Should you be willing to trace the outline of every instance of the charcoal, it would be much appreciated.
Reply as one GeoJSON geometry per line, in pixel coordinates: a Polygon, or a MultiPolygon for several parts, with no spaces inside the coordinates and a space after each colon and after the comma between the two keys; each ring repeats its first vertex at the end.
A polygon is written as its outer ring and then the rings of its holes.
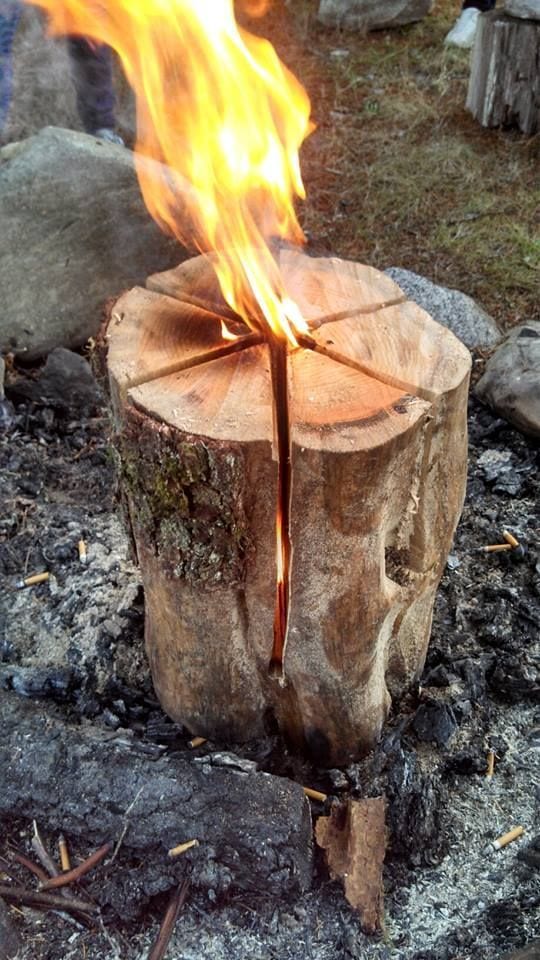
{"type": "Polygon", "coordinates": [[[454,710],[446,703],[431,699],[419,705],[412,722],[412,727],[418,739],[435,743],[439,746],[445,746],[450,740],[456,731],[458,726],[454,710]]]}
{"type": "Polygon", "coordinates": [[[193,884],[222,894],[231,888],[288,898],[309,886],[311,881],[312,847],[310,809],[301,786],[241,764],[240,769],[229,764],[195,764],[191,755],[149,756],[127,731],[105,732],[95,724],[76,727],[66,722],[54,704],[37,704],[8,693],[0,700],[0,768],[6,773],[0,795],[0,816],[29,821],[36,818],[47,831],[66,833],[72,844],[84,845],[88,853],[106,841],[123,838],[117,861],[88,881],[87,891],[101,904],[127,917],[136,915],[150,899],[190,872],[193,884]],[[197,837],[200,845],[177,860],[168,858],[167,852],[176,842],[197,837]],[[133,803],[133,817],[127,810],[133,803]]]}

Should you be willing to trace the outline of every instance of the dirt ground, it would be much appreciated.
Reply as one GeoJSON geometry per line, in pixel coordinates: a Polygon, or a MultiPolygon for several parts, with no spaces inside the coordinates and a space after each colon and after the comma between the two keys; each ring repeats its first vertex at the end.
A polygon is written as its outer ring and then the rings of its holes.
{"type": "MultiPolygon", "coordinates": [[[[170,960],[305,960],[501,960],[507,952],[540,939],[539,712],[540,559],[538,551],[538,447],[471,399],[470,410],[470,465],[467,501],[436,603],[432,640],[421,688],[396,705],[379,750],[362,762],[331,773],[304,765],[275,740],[261,767],[329,792],[330,799],[388,795],[390,837],[385,869],[385,925],[381,936],[368,938],[319,858],[312,890],[292,903],[236,891],[222,899],[192,888],[167,954],[170,960]],[[518,537],[522,550],[488,555],[479,548],[500,541],[505,528],[518,537]],[[524,837],[497,853],[485,846],[517,823],[525,827],[524,837]],[[494,778],[485,779],[486,757],[491,748],[496,754],[494,778]]],[[[512,131],[481,131],[464,111],[468,55],[442,48],[457,4],[442,0],[431,17],[412,27],[362,37],[325,30],[314,20],[315,3],[303,0],[276,4],[258,24],[309,88],[318,129],[303,151],[308,201],[302,214],[312,249],[383,266],[400,265],[476,296],[504,327],[535,316],[538,260],[534,237],[536,138],[528,141],[512,131]]],[[[143,650],[143,597],[117,512],[107,408],[85,411],[26,403],[8,389],[9,411],[0,440],[3,509],[0,518],[0,689],[59,702],[71,719],[86,718],[109,729],[128,727],[143,742],[185,751],[187,734],[180,730],[172,739],[152,693],[143,650]],[[17,579],[46,567],[51,581],[28,590],[16,590],[17,579]],[[82,535],[89,543],[87,568],[78,562],[77,543],[82,535]]],[[[22,960],[144,960],[167,903],[159,896],[135,922],[124,923],[120,911],[89,932],[56,915],[27,909],[10,911],[23,942],[22,960]]],[[[27,135],[46,122],[76,124],[73,98],[56,45],[43,39],[36,17],[29,15],[20,39],[11,138],[27,135]]],[[[28,850],[30,824],[13,822],[0,824],[0,854],[8,857],[11,844],[28,850]]],[[[120,125],[128,138],[133,135],[132,106],[122,87],[120,125]]],[[[314,817],[326,811],[315,803],[314,817]]]]}
{"type": "MultiPolygon", "coordinates": [[[[292,757],[278,739],[260,751],[262,768],[329,792],[331,799],[387,794],[390,837],[385,869],[385,926],[381,938],[365,937],[338,884],[331,881],[322,860],[317,861],[313,890],[293,903],[238,891],[218,899],[209,891],[193,889],[168,954],[172,958],[275,958],[435,960],[498,960],[506,951],[540,937],[539,843],[538,831],[540,715],[538,711],[540,593],[537,450],[526,439],[472,400],[470,414],[470,469],[467,501],[437,600],[431,645],[421,687],[396,706],[378,751],[342,771],[320,771],[292,757]],[[491,556],[479,551],[486,544],[500,542],[504,528],[512,531],[524,549],[491,556]],[[485,851],[488,843],[517,824],[524,826],[525,836],[501,852],[485,851]],[[488,749],[496,753],[495,775],[490,782],[485,775],[488,749]]],[[[167,724],[153,696],[142,644],[143,609],[138,574],[130,559],[127,540],[115,511],[115,485],[106,409],[82,416],[75,410],[20,402],[11,388],[14,407],[0,446],[4,509],[0,524],[1,647],[0,688],[62,704],[69,719],[89,719],[108,730],[128,729],[145,744],[186,751],[188,734],[167,724]],[[47,568],[50,582],[25,590],[15,589],[20,576],[47,568]],[[88,540],[88,565],[82,568],[76,551],[80,536],[88,540]]],[[[136,921],[122,922],[122,906],[93,931],[75,929],[62,918],[25,909],[14,913],[28,960],[145,958],[167,900],[159,896],[136,921]]],[[[9,857],[12,844],[29,851],[30,824],[10,821],[0,828],[1,853],[9,857]]],[[[325,812],[324,806],[313,804],[314,816],[325,812]]]]}

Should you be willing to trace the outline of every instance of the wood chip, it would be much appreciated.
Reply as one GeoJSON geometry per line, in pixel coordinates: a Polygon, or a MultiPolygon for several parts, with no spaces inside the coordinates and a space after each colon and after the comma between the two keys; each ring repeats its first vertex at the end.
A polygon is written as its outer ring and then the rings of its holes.
{"type": "Polygon", "coordinates": [[[326,851],[326,857],[331,875],[343,879],[346,899],[360,915],[362,929],[367,933],[375,933],[381,929],[383,913],[383,894],[382,873],[386,844],[385,814],[386,804],[383,796],[358,801],[350,800],[346,804],[334,807],[329,817],[319,817],[315,831],[317,843],[326,851]]]}

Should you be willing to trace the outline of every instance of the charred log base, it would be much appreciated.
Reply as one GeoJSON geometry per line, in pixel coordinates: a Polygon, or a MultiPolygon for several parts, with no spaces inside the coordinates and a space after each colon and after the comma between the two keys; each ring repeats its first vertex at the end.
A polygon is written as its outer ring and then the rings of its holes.
{"type": "Polygon", "coordinates": [[[67,834],[73,843],[79,841],[86,854],[106,842],[120,843],[120,863],[105,861],[95,882],[88,876],[88,891],[101,906],[121,907],[124,917],[135,916],[144,902],[190,874],[194,885],[223,893],[232,888],[278,896],[297,893],[311,884],[312,852],[311,820],[308,802],[299,784],[255,771],[255,765],[223,753],[189,760],[184,754],[150,760],[131,737],[105,733],[96,726],[76,727],[65,722],[60,712],[6,693],[0,700],[2,790],[0,794],[0,816],[28,820],[35,819],[49,831],[67,834]],[[200,843],[175,860],[170,859],[167,852],[179,842],[196,838],[200,843]]]}

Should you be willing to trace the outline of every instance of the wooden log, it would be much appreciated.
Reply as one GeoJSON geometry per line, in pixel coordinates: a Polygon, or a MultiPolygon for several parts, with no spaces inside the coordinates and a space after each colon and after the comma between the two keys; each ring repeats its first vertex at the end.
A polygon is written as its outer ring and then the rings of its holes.
{"type": "Polygon", "coordinates": [[[117,301],[109,329],[109,370],[123,479],[146,595],[146,643],[156,690],[165,710],[195,733],[241,741],[260,734],[276,722],[297,746],[310,749],[321,763],[345,762],[369,749],[376,741],[390,704],[390,694],[399,695],[421,673],[428,643],[434,595],[463,503],[466,462],[466,406],[470,356],[456,338],[405,297],[391,279],[371,268],[334,259],[314,260],[296,252],[283,252],[280,260],[290,295],[297,301],[312,331],[287,358],[290,432],[290,536],[292,551],[288,589],[288,627],[276,677],[274,622],[276,602],[276,508],[280,478],[268,344],[246,331],[235,342],[222,341],[219,319],[199,306],[202,299],[221,309],[206,259],[199,258],[148,281],[149,290],[134,289],[117,301]]]}
{"type": "Polygon", "coordinates": [[[505,125],[515,125],[525,134],[532,135],[540,129],[540,22],[513,17],[495,10],[479,17],[471,63],[471,70],[466,104],[467,108],[483,127],[497,127],[505,125]]]}
{"type": "Polygon", "coordinates": [[[190,753],[158,756],[145,752],[150,745],[136,740],[125,731],[110,732],[94,724],[70,724],[56,706],[3,692],[0,701],[0,769],[3,773],[0,794],[0,839],[13,839],[12,823],[36,819],[40,829],[56,841],[60,832],[66,835],[72,852],[87,855],[108,841],[119,845],[118,854],[84,877],[85,895],[131,919],[157,894],[166,891],[188,873],[195,885],[222,894],[231,888],[272,896],[292,896],[310,887],[312,864],[312,829],[309,803],[300,784],[257,771],[254,763],[222,754],[194,755],[190,753]],[[194,838],[199,843],[175,859],[167,855],[172,846],[194,838]]]}

